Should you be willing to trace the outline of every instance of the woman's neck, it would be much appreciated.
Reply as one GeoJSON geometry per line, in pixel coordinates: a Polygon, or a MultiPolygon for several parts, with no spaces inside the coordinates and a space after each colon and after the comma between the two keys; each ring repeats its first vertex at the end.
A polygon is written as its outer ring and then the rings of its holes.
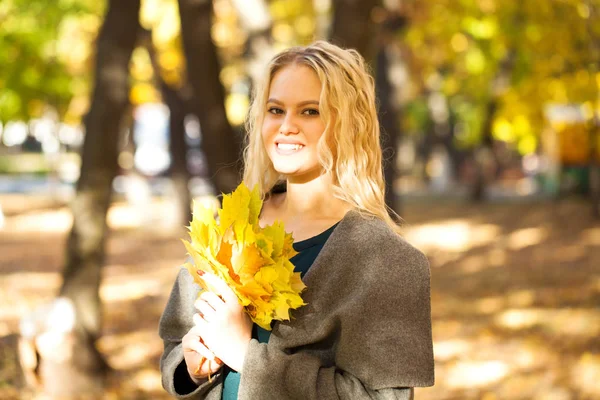
{"type": "Polygon", "coordinates": [[[351,207],[348,203],[333,196],[331,178],[325,175],[319,177],[306,182],[299,182],[287,181],[287,191],[282,200],[281,209],[285,215],[291,218],[324,219],[341,219],[351,207]]]}

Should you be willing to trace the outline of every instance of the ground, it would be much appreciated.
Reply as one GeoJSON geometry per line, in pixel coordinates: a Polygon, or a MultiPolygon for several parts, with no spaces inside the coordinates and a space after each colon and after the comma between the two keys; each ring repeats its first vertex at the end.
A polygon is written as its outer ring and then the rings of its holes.
{"type": "MultiPolygon", "coordinates": [[[[458,202],[426,201],[406,204],[403,212],[405,237],[427,255],[431,263],[433,333],[436,364],[436,386],[416,390],[418,400],[520,399],[560,400],[600,398],[600,307],[600,225],[590,217],[589,207],[582,199],[566,199],[553,202],[486,204],[476,206],[458,202]]],[[[109,215],[108,255],[101,291],[104,307],[104,330],[99,346],[114,370],[107,399],[168,399],[161,387],[158,366],[162,345],[157,335],[158,320],[185,252],[181,239],[186,232],[175,224],[170,204],[165,201],[133,207],[119,202],[113,206],[109,215]]],[[[0,358],[0,399],[19,398],[14,369],[6,357],[19,329],[19,318],[33,308],[54,297],[59,286],[66,236],[71,221],[69,211],[62,203],[38,196],[2,195],[0,201],[6,218],[0,233],[0,358]]]]}

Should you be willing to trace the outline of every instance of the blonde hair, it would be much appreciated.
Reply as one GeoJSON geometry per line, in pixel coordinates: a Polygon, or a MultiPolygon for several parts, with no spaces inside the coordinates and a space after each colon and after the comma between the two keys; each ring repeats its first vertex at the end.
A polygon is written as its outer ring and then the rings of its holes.
{"type": "Polygon", "coordinates": [[[319,112],[326,125],[325,130],[318,143],[319,162],[326,173],[331,175],[334,196],[348,203],[359,213],[377,217],[383,220],[398,234],[401,230],[391,217],[384,201],[385,188],[382,165],[382,154],[380,146],[380,129],[376,109],[374,81],[369,73],[364,59],[356,50],[344,49],[324,41],[318,41],[308,46],[290,48],[276,55],[269,63],[264,77],[255,87],[254,96],[246,123],[248,136],[244,156],[244,182],[251,188],[257,183],[263,198],[271,191],[274,185],[283,179],[273,166],[263,145],[261,131],[272,78],[276,72],[290,65],[303,65],[312,68],[317,74],[322,86],[319,102],[319,112]]]}

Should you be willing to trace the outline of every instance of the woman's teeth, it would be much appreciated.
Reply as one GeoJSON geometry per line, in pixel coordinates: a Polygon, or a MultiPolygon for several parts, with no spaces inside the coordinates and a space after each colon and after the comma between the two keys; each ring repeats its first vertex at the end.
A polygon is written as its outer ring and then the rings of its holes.
{"type": "Polygon", "coordinates": [[[284,150],[298,150],[302,148],[303,146],[299,144],[290,144],[278,143],[277,146],[279,149],[284,150]]]}

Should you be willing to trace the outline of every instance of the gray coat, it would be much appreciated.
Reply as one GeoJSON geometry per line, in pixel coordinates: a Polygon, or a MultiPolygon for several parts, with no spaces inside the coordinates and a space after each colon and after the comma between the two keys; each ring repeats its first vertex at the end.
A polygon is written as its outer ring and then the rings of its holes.
{"type": "MultiPolygon", "coordinates": [[[[268,343],[250,342],[241,374],[239,399],[316,399],[412,399],[414,387],[434,385],[434,368],[430,311],[430,274],[428,262],[424,255],[395,233],[381,220],[362,216],[351,210],[343,219],[332,234],[304,278],[307,288],[303,294],[306,306],[292,312],[292,321],[275,323],[268,343]]],[[[182,396],[175,391],[175,371],[184,359],[180,340],[192,326],[193,305],[198,290],[187,270],[181,269],[160,322],[159,333],[164,342],[164,351],[161,361],[162,382],[165,389],[176,398],[217,400],[221,398],[223,376],[219,372],[211,383],[207,382],[191,393],[182,396]]]]}

